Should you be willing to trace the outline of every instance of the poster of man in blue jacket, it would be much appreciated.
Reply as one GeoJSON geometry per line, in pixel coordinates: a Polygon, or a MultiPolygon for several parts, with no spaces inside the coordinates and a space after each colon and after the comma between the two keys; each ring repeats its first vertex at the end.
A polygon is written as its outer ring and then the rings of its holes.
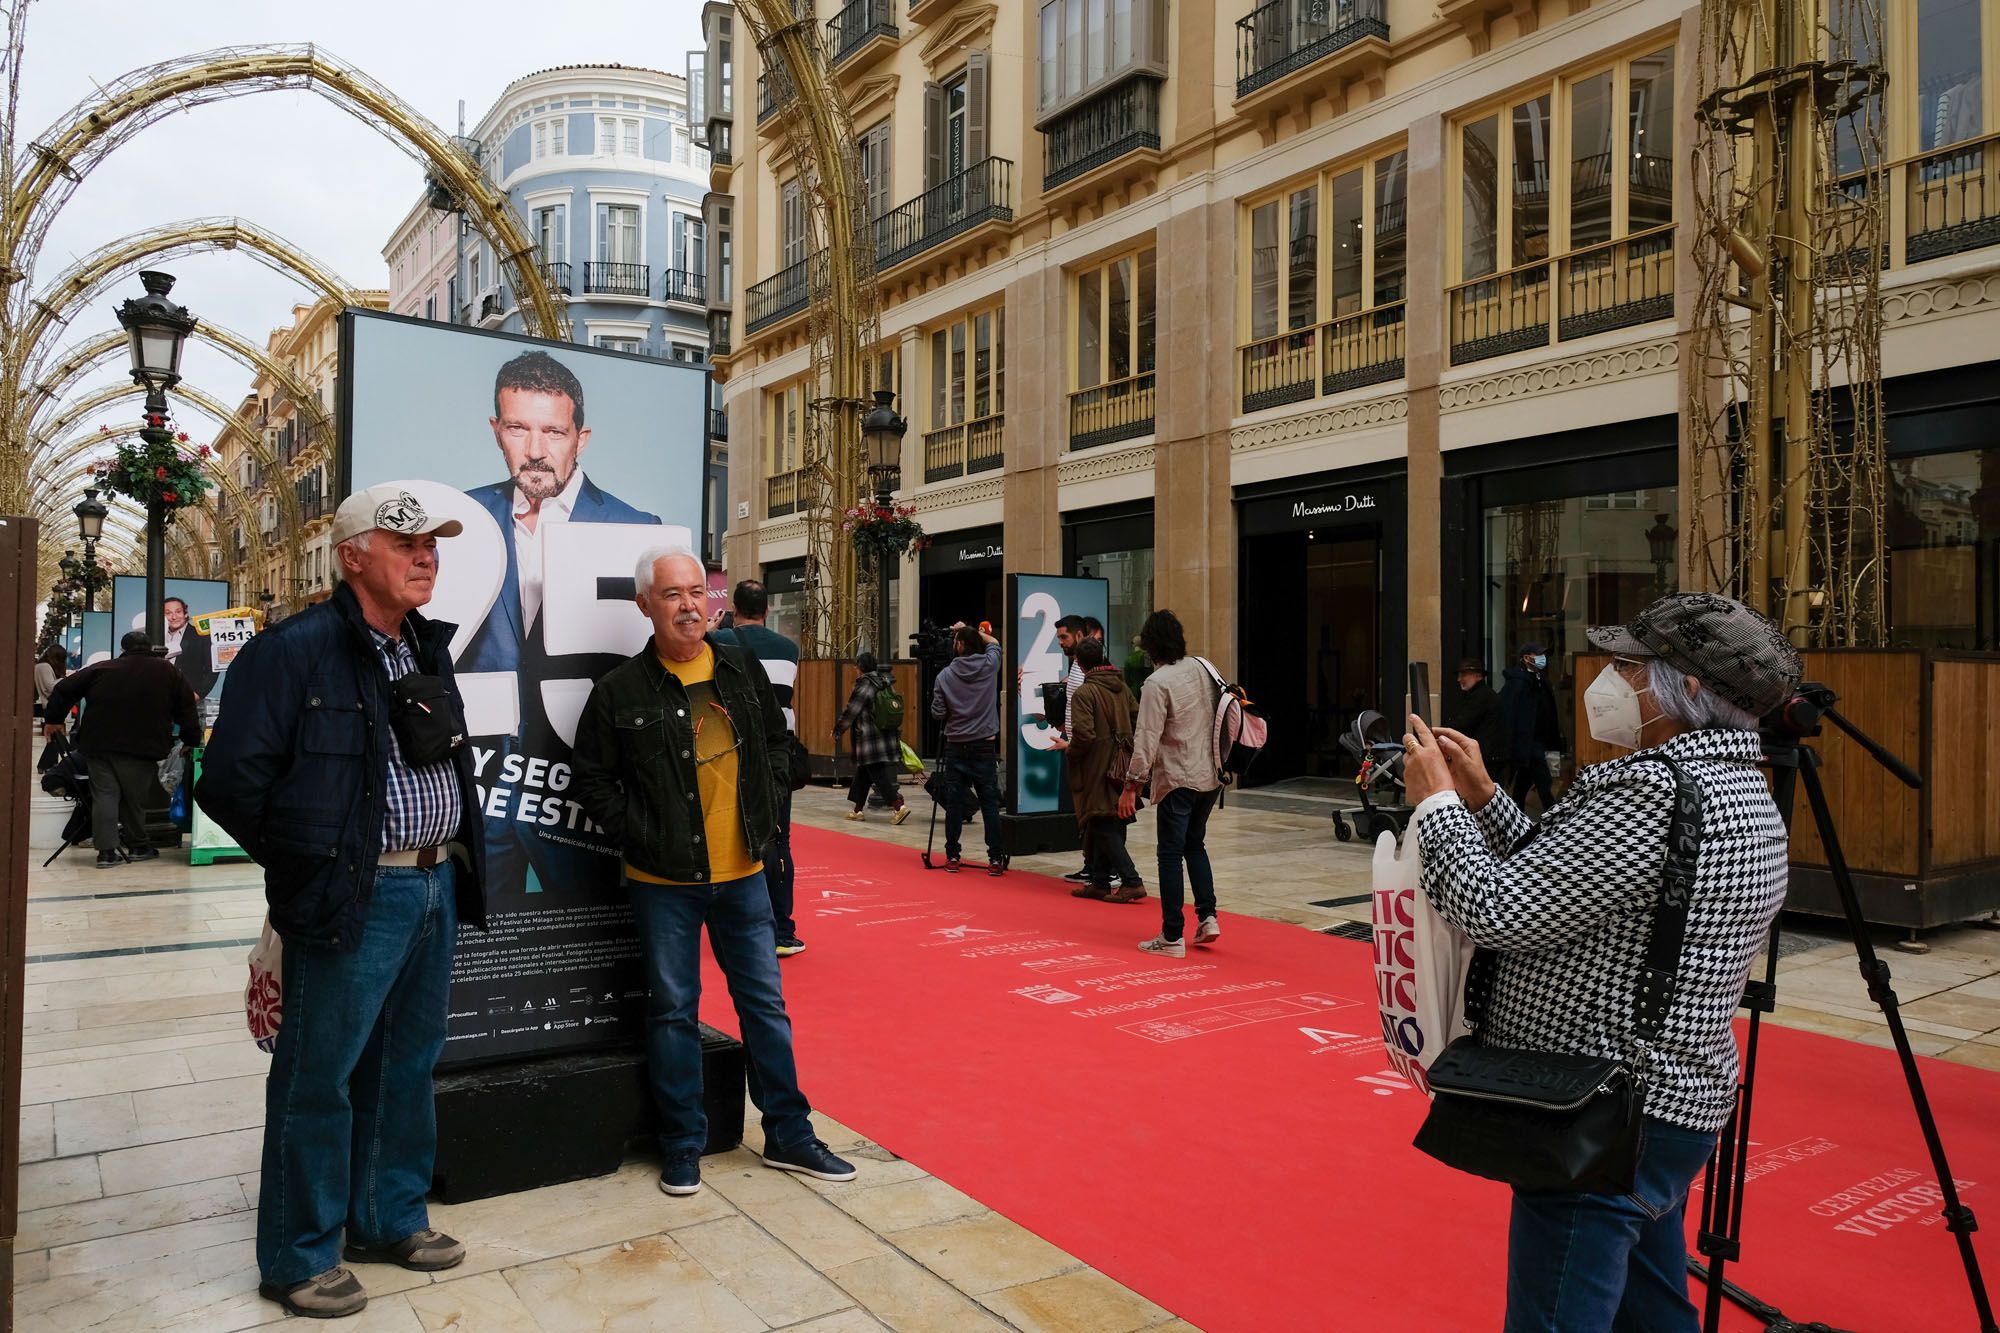
{"type": "Polygon", "coordinates": [[[642,985],[617,849],[568,793],[575,725],[596,678],[644,646],[645,620],[633,614],[631,569],[641,551],[665,542],[696,546],[704,530],[707,376],[698,366],[357,310],[343,317],[342,420],[348,491],[395,480],[427,507],[464,525],[441,565],[430,614],[454,625],[452,647],[471,737],[494,931],[460,941],[445,1062],[614,1040],[629,1033],[629,998],[642,985]]]}

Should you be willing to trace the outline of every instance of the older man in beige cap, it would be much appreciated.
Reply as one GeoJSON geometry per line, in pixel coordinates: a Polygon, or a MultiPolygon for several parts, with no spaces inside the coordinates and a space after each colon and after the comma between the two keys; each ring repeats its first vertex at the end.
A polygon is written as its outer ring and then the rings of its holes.
{"type": "Polygon", "coordinates": [[[227,699],[207,750],[196,799],[265,869],[271,923],[283,938],[283,1019],[268,1081],[257,1242],[261,1294],[301,1316],[328,1318],[359,1312],[367,1294],[338,1258],[433,1272],[462,1262],[465,1247],[429,1227],[425,1204],[437,1142],[431,1076],[445,1040],[450,972],[459,920],[485,926],[480,825],[466,724],[448,647],[456,627],[424,618],[439,570],[438,538],[457,535],[459,522],[431,515],[404,487],[391,482],[343,500],[332,525],[340,584],[333,596],[252,639],[230,667],[227,699]]]}

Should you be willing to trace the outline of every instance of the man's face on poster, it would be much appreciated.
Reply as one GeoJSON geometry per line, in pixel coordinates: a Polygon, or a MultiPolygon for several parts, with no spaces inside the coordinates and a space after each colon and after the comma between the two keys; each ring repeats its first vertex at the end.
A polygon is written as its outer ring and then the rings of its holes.
{"type": "Polygon", "coordinates": [[[180,632],[186,626],[188,619],[188,611],[185,603],[176,598],[168,598],[163,605],[163,613],[167,629],[171,632],[180,632]]]}
{"type": "Polygon", "coordinates": [[[560,494],[569,482],[592,432],[588,428],[578,429],[574,423],[574,404],[567,395],[507,387],[498,393],[498,414],[489,420],[509,471],[521,494],[538,503],[560,494]]]}

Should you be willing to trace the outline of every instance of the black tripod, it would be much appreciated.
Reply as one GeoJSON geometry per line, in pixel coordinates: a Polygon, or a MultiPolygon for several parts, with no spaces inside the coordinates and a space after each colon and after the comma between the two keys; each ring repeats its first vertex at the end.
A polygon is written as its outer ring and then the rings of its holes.
{"type": "MultiPolygon", "coordinates": [[[[1870,996],[1885,1017],[1943,1198],[1945,1227],[1955,1236],[1982,1333],[1999,1333],[1970,1234],[1978,1228],[1972,1211],[1962,1203],[1902,1019],[1888,966],[1874,952],[1819,775],[1820,757],[1803,739],[1821,734],[1821,719],[1831,721],[1901,782],[1913,789],[1921,788],[1921,778],[1836,711],[1837,695],[1823,684],[1805,683],[1789,703],[1765,720],[1764,752],[1774,772],[1774,799],[1789,832],[1796,788],[1801,778],[1870,996]]],[[[1774,920],[1763,979],[1749,983],[1743,1002],[1750,1015],[1737,1107],[1706,1170],[1698,1250],[1711,1261],[1707,1267],[1690,1259],[1689,1270],[1706,1283],[1703,1329],[1710,1333],[1718,1331],[1724,1294],[1778,1333],[1837,1333],[1830,1324],[1796,1321],[1724,1277],[1724,1267],[1741,1256],[1741,1214],[1746,1184],[1755,1070],[1761,1017],[1774,1006],[1781,926],[1774,920]]]]}

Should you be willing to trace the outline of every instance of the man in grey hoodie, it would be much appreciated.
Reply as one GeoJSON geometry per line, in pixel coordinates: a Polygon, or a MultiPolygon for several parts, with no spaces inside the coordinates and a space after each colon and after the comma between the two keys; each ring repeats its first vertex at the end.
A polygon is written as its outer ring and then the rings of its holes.
{"type": "Polygon", "coordinates": [[[997,769],[1002,651],[996,638],[961,622],[953,625],[954,660],[938,674],[930,704],[930,716],[943,721],[945,781],[949,792],[946,802],[946,870],[955,873],[961,868],[960,836],[965,818],[967,788],[979,802],[984,826],[990,876],[1004,874],[1005,858],[1001,848],[997,769]]]}

